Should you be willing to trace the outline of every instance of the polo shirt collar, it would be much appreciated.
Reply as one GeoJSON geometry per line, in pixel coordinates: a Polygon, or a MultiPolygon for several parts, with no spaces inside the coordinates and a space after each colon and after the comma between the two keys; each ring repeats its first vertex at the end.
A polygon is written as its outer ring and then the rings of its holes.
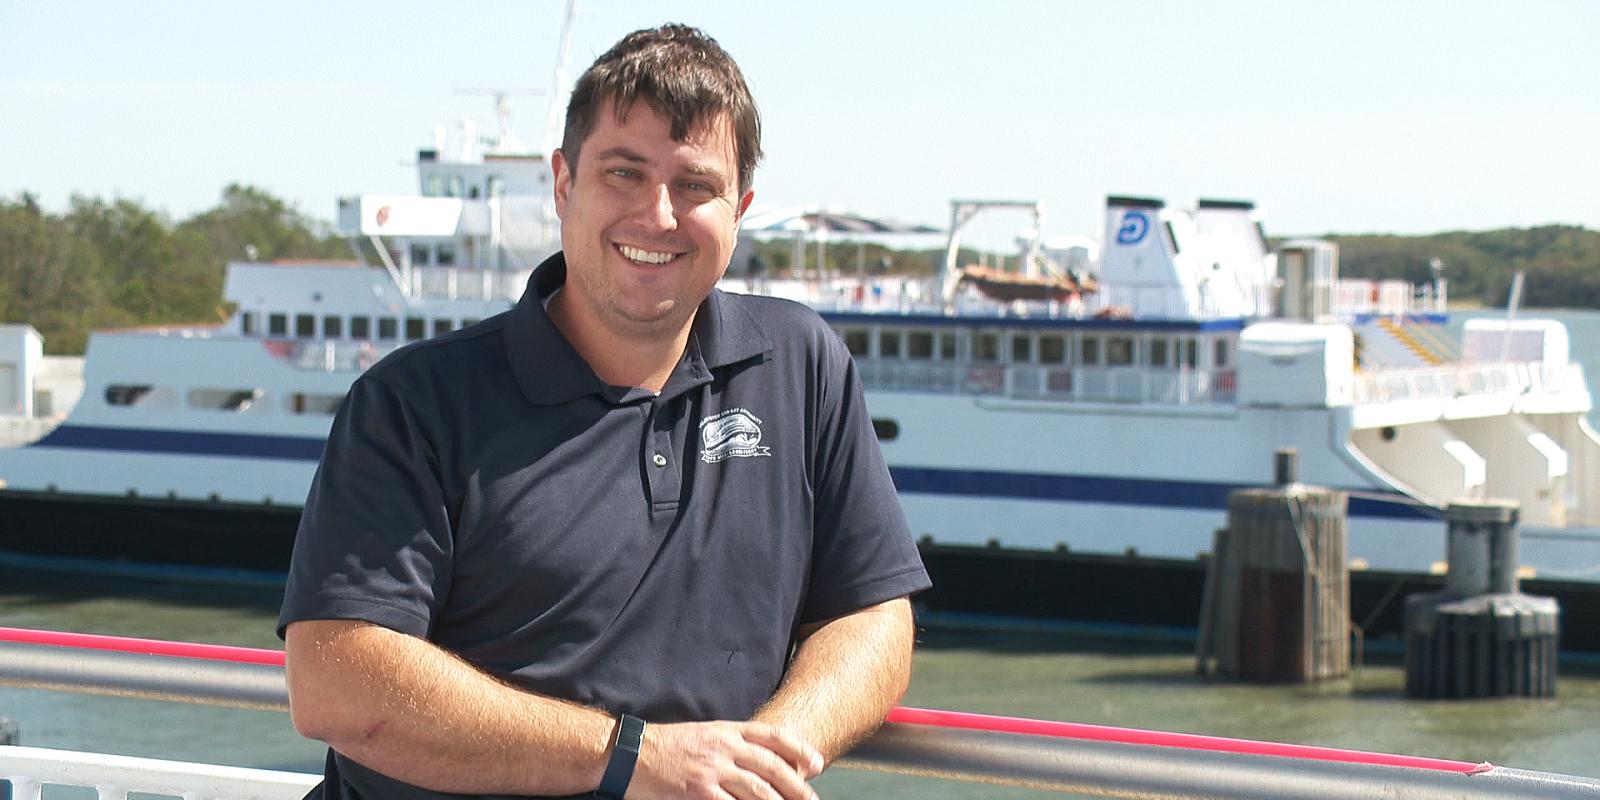
{"type": "MultiPolygon", "coordinates": [[[[559,405],[590,394],[607,395],[607,387],[550,320],[543,302],[565,283],[566,267],[563,253],[556,252],[535,269],[519,302],[508,314],[504,335],[511,368],[521,391],[531,404],[543,406],[559,405]]],[[[702,366],[709,371],[759,356],[773,347],[762,325],[741,305],[727,302],[722,291],[714,289],[697,311],[687,355],[692,370],[702,366]]]]}

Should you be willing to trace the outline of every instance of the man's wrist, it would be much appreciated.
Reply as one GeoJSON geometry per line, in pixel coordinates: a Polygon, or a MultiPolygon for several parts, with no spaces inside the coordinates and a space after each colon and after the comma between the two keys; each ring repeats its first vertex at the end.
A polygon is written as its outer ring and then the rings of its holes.
{"type": "Polygon", "coordinates": [[[623,713],[618,717],[615,736],[608,761],[595,796],[604,800],[623,800],[636,766],[645,726],[644,720],[623,713]]]}

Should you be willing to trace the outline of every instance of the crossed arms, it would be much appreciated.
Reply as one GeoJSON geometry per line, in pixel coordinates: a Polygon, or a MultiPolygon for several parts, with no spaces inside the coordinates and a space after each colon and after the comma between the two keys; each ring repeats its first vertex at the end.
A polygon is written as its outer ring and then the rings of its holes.
{"type": "MultiPolygon", "coordinates": [[[[429,642],[365,622],[324,620],[291,623],[286,633],[287,673],[293,722],[300,734],[324,741],[343,755],[393,778],[436,791],[472,794],[568,795],[590,792],[600,783],[616,722],[605,712],[511,687],[429,642]]],[[[804,629],[782,686],[752,720],[648,725],[627,798],[717,798],[806,800],[815,796],[806,781],[877,728],[909,684],[913,631],[909,601],[901,597],[804,629]]]]}

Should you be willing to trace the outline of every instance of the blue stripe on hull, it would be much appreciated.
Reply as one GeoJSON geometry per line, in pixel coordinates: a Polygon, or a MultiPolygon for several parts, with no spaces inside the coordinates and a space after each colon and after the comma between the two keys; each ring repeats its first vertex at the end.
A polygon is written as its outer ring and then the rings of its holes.
{"type": "Polygon", "coordinates": [[[323,438],[106,427],[62,425],[33,446],[69,449],[174,454],[231,458],[254,458],[314,462],[320,460],[325,442],[323,438]]]}
{"type": "MultiPolygon", "coordinates": [[[[906,494],[1023,499],[1208,510],[1225,510],[1229,491],[1248,487],[1241,484],[1031,473],[891,467],[891,473],[898,492],[906,494]]],[[[1354,516],[1406,519],[1434,519],[1440,516],[1395,493],[1393,501],[1367,497],[1351,497],[1348,511],[1354,516]]]]}
{"type": "MultiPolygon", "coordinates": [[[[1226,509],[1227,492],[1246,487],[1236,484],[1156,479],[903,467],[890,467],[894,483],[901,493],[972,497],[1029,499],[1059,502],[1083,502],[1152,507],[1215,510],[1226,509]]],[[[63,425],[33,446],[71,449],[316,462],[322,456],[324,438],[63,425]]],[[[1439,516],[1397,494],[1394,501],[1365,497],[1351,497],[1350,515],[1402,519],[1431,519],[1439,516]]]]}

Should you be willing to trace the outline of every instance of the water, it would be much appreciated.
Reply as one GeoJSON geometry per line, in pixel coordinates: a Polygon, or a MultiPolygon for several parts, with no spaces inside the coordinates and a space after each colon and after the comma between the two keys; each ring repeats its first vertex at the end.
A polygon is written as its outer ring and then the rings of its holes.
{"type": "MultiPolygon", "coordinates": [[[[1195,677],[1188,648],[1061,635],[923,630],[906,705],[1384,751],[1500,764],[1519,768],[1600,776],[1600,672],[1563,667],[1557,699],[1420,702],[1402,699],[1403,672],[1392,662],[1369,663],[1348,681],[1313,687],[1256,687],[1203,681],[1195,677]]],[[[54,692],[0,689],[0,714],[20,721],[24,743],[39,746],[311,772],[320,770],[323,748],[294,734],[286,715],[54,692]]],[[[273,632],[278,596],[275,590],[159,585],[0,571],[0,625],[267,647],[281,646],[273,632]]],[[[925,799],[1063,797],[1052,794],[835,769],[815,783],[823,796],[925,799]]],[[[1558,318],[1568,326],[1574,359],[1583,364],[1592,394],[1600,398],[1600,311],[1538,312],[1523,315],[1558,318]]],[[[1494,316],[1504,313],[1487,311],[1457,316],[1494,316]]],[[[1600,410],[1590,416],[1600,426],[1600,410]]]]}
{"type": "MultiPolygon", "coordinates": [[[[1575,774],[1596,774],[1600,735],[1600,672],[1564,671],[1554,700],[1505,699],[1451,703],[1406,701],[1401,694],[1403,674],[1395,663],[1369,663],[1349,680],[1321,686],[1251,686],[1206,681],[1194,676],[1192,654],[1182,645],[1096,639],[1050,632],[997,632],[923,628],[906,705],[1416,754],[1575,774]]],[[[320,770],[323,748],[294,734],[286,715],[34,690],[0,689],[0,713],[19,721],[27,745],[312,772],[320,770]]],[[[0,625],[140,636],[250,646],[280,646],[273,633],[277,596],[273,590],[170,585],[151,587],[128,581],[36,575],[0,570],[0,625]]],[[[925,799],[1062,797],[1053,794],[835,769],[815,784],[824,796],[925,799]]]]}

